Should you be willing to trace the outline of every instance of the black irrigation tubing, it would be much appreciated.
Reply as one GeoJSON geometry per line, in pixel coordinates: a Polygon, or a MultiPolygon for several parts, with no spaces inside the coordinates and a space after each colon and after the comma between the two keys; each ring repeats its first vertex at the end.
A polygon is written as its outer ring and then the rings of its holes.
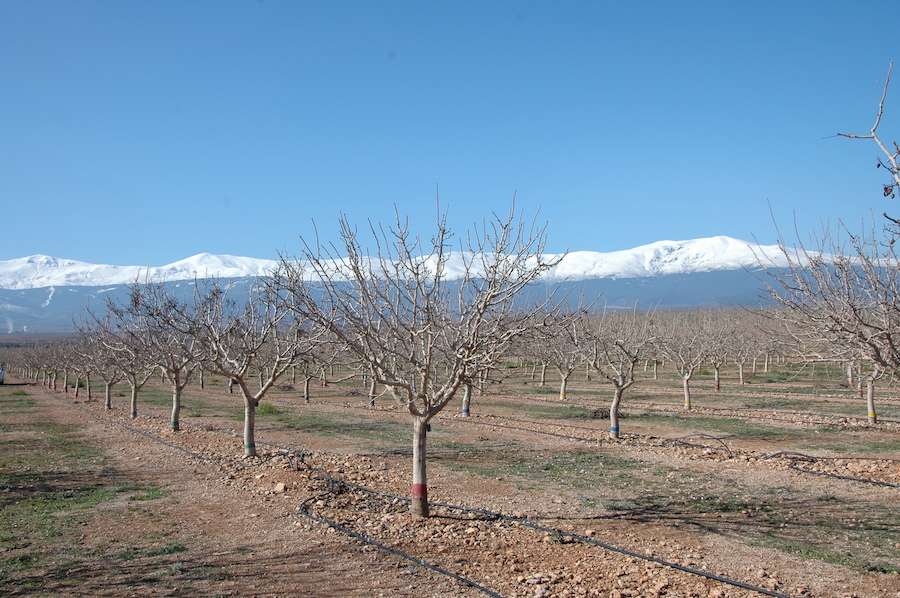
{"type": "Polygon", "coordinates": [[[705,445],[687,442],[684,439],[691,438],[706,438],[718,441],[722,445],[729,455],[733,454],[731,449],[724,441],[724,437],[716,437],[711,435],[699,433],[700,434],[693,434],[671,439],[665,439],[665,443],[676,443],[698,448],[712,448],[705,445]]]}
{"type": "MultiPolygon", "coordinates": [[[[837,420],[844,419],[868,424],[868,418],[861,416],[846,416],[834,415],[835,420],[827,421],[814,420],[806,421],[798,421],[789,417],[775,417],[771,414],[788,416],[793,415],[801,416],[820,417],[822,413],[800,412],[795,412],[784,410],[770,410],[750,407],[740,408],[736,407],[722,408],[700,405],[694,407],[695,412],[700,413],[708,412],[709,415],[719,417],[728,417],[730,411],[743,418],[771,421],[808,424],[836,428],[846,428],[848,424],[837,420]]],[[[629,401],[630,406],[663,413],[680,413],[684,411],[677,407],[637,401],[629,401]]],[[[900,423],[900,419],[878,417],[878,423],[888,423],[895,424],[900,423]]]]}
{"type": "MultiPolygon", "coordinates": [[[[791,598],[785,595],[728,578],[680,565],[672,562],[641,554],[596,540],[538,524],[523,518],[512,517],[488,510],[444,503],[432,502],[431,505],[460,511],[480,514],[491,520],[500,520],[511,521],[536,530],[565,537],[627,556],[654,563],[683,572],[777,598],[791,598]]],[[[360,485],[344,482],[345,485],[367,492],[408,502],[408,498],[377,491],[360,485]]]]}
{"type": "Polygon", "coordinates": [[[765,458],[766,460],[781,456],[794,457],[790,459],[789,467],[798,472],[851,481],[886,487],[900,488],[900,484],[893,483],[852,476],[847,476],[828,472],[824,472],[807,469],[798,466],[796,461],[801,460],[812,462],[820,460],[871,460],[881,462],[900,462],[900,460],[892,459],[877,459],[846,457],[815,457],[792,451],[783,451],[771,455],[765,458]]]}
{"type": "MultiPolygon", "coordinates": [[[[410,561],[420,566],[449,577],[495,598],[503,598],[502,595],[482,586],[474,581],[407,554],[351,530],[333,521],[312,514],[307,507],[309,503],[333,492],[331,483],[328,492],[310,498],[301,503],[299,512],[310,519],[326,525],[396,556],[410,561]]],[[[330,474],[328,480],[332,480],[330,474]]]]}
{"type": "MultiPolygon", "coordinates": [[[[259,462],[244,467],[258,466],[277,456],[287,457],[293,470],[299,470],[298,462],[315,471],[321,471],[328,481],[328,492],[306,499],[300,506],[300,512],[310,519],[329,526],[350,536],[421,566],[456,580],[488,595],[497,598],[502,596],[468,579],[402,552],[355,532],[336,522],[311,514],[307,504],[329,494],[337,493],[336,488],[352,487],[362,491],[408,502],[408,498],[390,494],[333,478],[325,469],[311,467],[305,462],[303,453],[283,446],[265,442],[260,443],[280,449],[282,452],[273,454],[259,462]]],[[[491,518],[512,521],[533,529],[569,538],[610,551],[657,564],[691,574],[776,598],[791,598],[786,595],[731,579],[634,552],[596,540],[534,523],[522,518],[516,518],[487,510],[443,503],[430,503],[436,506],[484,515],[491,518]]],[[[90,410],[75,404],[77,408],[152,440],[185,453],[204,462],[212,462],[207,458],[132,427],[103,417],[90,410]]],[[[900,487],[898,484],[809,470],[801,468],[792,460],[789,467],[800,472],[889,487],[900,487]]],[[[568,439],[593,442],[597,440],[500,424],[503,427],[568,439]]],[[[854,459],[840,457],[828,458],[814,457],[790,451],[784,451],[765,457],[769,459],[779,456],[792,456],[809,461],[824,459],[854,459]]],[[[691,435],[670,440],[684,443],[682,439],[694,436],[708,437],[721,442],[730,451],[722,439],[706,435],[691,435]]],[[[528,423],[543,424],[501,416],[490,416],[495,418],[528,423]]],[[[489,426],[498,424],[465,420],[464,422],[489,426]]],[[[216,431],[237,436],[234,432],[223,430],[216,431]]],[[[881,461],[897,462],[893,459],[875,459],[881,461]]]]}
{"type": "MultiPolygon", "coordinates": [[[[599,440],[538,430],[516,426],[486,422],[481,422],[468,419],[461,420],[453,418],[448,421],[487,426],[497,426],[510,429],[551,436],[559,438],[588,442],[599,443],[599,440]]],[[[900,487],[900,485],[881,481],[803,469],[798,467],[793,460],[788,466],[796,471],[806,473],[881,486],[892,487],[900,487]]],[[[705,445],[685,442],[684,438],[699,437],[705,437],[718,441],[731,456],[732,451],[722,438],[704,434],[695,434],[672,439],[663,439],[665,443],[677,443],[698,448],[712,448],[705,445]]],[[[504,416],[490,415],[486,417],[539,425],[557,425],[582,429],[590,429],[580,426],[574,426],[566,424],[545,424],[504,416]]],[[[783,454],[794,454],[810,460],[820,459],[798,453],[782,452],[764,458],[767,460],[783,454]]],[[[642,435],[624,434],[633,437],[639,437],[642,435]]],[[[882,461],[896,461],[889,459],[878,459],[882,461]]]]}
{"type": "MultiPolygon", "coordinates": [[[[301,503],[299,512],[310,519],[331,527],[359,540],[423,567],[453,579],[495,598],[503,598],[503,596],[471,580],[412,556],[353,531],[338,523],[312,514],[308,508],[308,504],[324,496],[337,493],[336,488],[351,487],[370,493],[409,502],[408,498],[382,492],[359,485],[339,480],[335,478],[322,468],[315,468],[306,463],[302,452],[267,442],[259,443],[281,449],[282,452],[271,455],[264,460],[248,467],[257,466],[277,456],[285,456],[290,461],[292,469],[298,470],[300,462],[312,471],[320,471],[328,482],[328,491],[307,499],[301,503]],[[293,459],[298,458],[298,464],[293,459]]],[[[790,598],[789,596],[745,583],[631,551],[596,540],[538,524],[525,519],[512,517],[483,509],[433,502],[434,506],[480,514],[491,518],[515,522],[535,530],[566,537],[616,553],[654,563],[690,574],[776,598],[790,598]]],[[[99,419],[104,420],[205,462],[212,462],[205,457],[132,427],[101,416],[93,411],[76,404],[72,405],[99,419]]],[[[554,436],[563,436],[558,434],[547,433],[554,436]]],[[[57,397],[61,401],[65,401],[62,397],[57,397]]]]}
{"type": "MultiPolygon", "coordinates": [[[[687,573],[777,598],[791,598],[786,595],[731,579],[677,564],[672,562],[644,555],[589,538],[534,523],[523,518],[516,518],[489,510],[437,502],[431,502],[433,506],[479,514],[493,520],[502,520],[511,521],[536,530],[566,537],[613,552],[654,563],[687,573]]],[[[314,468],[305,463],[302,454],[282,446],[267,443],[263,443],[300,456],[300,462],[314,471],[320,471],[328,482],[328,492],[307,499],[302,503],[300,512],[311,519],[330,526],[342,532],[427,568],[451,577],[485,593],[498,598],[502,596],[467,579],[406,554],[361,535],[335,522],[316,516],[309,512],[307,505],[312,502],[330,494],[337,494],[336,488],[352,487],[361,491],[393,499],[409,502],[408,498],[376,490],[354,483],[336,479],[322,468],[314,468]]],[[[291,460],[292,467],[296,468],[291,460]]]]}
{"type": "Polygon", "coordinates": [[[283,456],[288,459],[293,470],[298,471],[301,463],[311,471],[319,471],[323,476],[317,479],[328,481],[328,490],[324,493],[306,499],[299,505],[299,512],[310,519],[333,528],[359,540],[423,567],[458,581],[495,598],[504,598],[500,595],[469,579],[407,554],[379,542],[373,539],[353,531],[338,523],[312,514],[309,509],[308,504],[330,494],[339,494],[338,488],[352,487],[388,497],[399,498],[408,502],[409,499],[388,494],[337,479],[332,476],[325,469],[311,466],[305,460],[305,456],[303,452],[279,445],[262,441],[258,443],[282,450],[257,463],[246,466],[248,468],[258,466],[277,456],[283,456]]]}
{"type": "MultiPolygon", "coordinates": [[[[506,429],[517,430],[560,438],[595,443],[599,443],[600,439],[580,437],[558,433],[527,428],[500,423],[485,422],[469,420],[464,420],[464,423],[492,427],[501,427],[506,429]]],[[[513,419],[500,416],[489,416],[500,419],[513,419]]]]}
{"type": "MultiPolygon", "coordinates": [[[[323,469],[319,468],[314,468],[305,463],[304,456],[302,452],[278,445],[265,442],[258,443],[280,449],[282,452],[270,455],[256,463],[243,466],[247,468],[259,466],[275,457],[282,456],[286,457],[289,461],[293,470],[299,470],[299,464],[294,462],[295,457],[312,471],[322,471],[329,481],[329,492],[312,497],[301,503],[299,512],[310,519],[329,526],[369,544],[412,562],[422,567],[429,569],[458,581],[495,598],[503,597],[471,580],[385,545],[351,530],[333,521],[316,516],[309,512],[307,505],[310,501],[318,499],[328,494],[335,493],[335,488],[339,485],[351,485],[334,478],[323,469]]],[[[204,462],[211,463],[212,461],[196,453],[130,426],[102,416],[91,410],[76,404],[72,403],[74,407],[86,412],[96,418],[118,426],[168,447],[175,449],[204,462]]],[[[53,395],[57,399],[68,403],[64,398],[53,395]]],[[[231,431],[217,431],[234,435],[231,431]]],[[[364,489],[373,492],[377,491],[364,489]]]]}
{"type": "Polygon", "coordinates": [[[96,419],[117,425],[125,429],[159,443],[184,453],[196,459],[210,464],[212,461],[205,457],[199,454],[144,432],[138,429],[102,416],[94,411],[72,402],[67,401],[62,397],[55,394],[50,394],[55,398],[91,415],[96,419]]]}

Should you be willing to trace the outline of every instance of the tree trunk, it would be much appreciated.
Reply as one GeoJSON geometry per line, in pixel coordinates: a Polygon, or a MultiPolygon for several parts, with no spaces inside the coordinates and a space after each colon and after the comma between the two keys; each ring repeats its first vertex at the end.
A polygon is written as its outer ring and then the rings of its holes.
{"type": "Polygon", "coordinates": [[[617,385],[615,386],[614,397],[610,409],[610,428],[609,437],[612,439],[619,439],[619,408],[624,391],[624,388],[617,385]]]}
{"type": "Polygon", "coordinates": [[[85,377],[87,396],[88,394],[88,401],[91,401],[92,399],[91,379],[89,373],[88,372],[85,377]]]}
{"type": "Polygon", "coordinates": [[[376,376],[372,375],[369,381],[369,389],[368,393],[369,399],[369,405],[374,407],[376,398],[377,383],[376,376]]]}
{"type": "Polygon", "coordinates": [[[543,363],[541,367],[540,386],[544,386],[546,383],[546,374],[548,366],[546,363],[543,363]]]}
{"type": "Polygon", "coordinates": [[[742,362],[738,363],[739,371],[739,381],[740,385],[745,385],[744,364],[745,363],[742,362]]]}
{"type": "Polygon", "coordinates": [[[76,374],[75,381],[74,397],[78,399],[80,392],[80,375],[76,374]]]}
{"type": "Polygon", "coordinates": [[[257,456],[255,441],[255,409],[256,407],[254,399],[245,399],[244,435],[244,455],[247,457],[253,457],[257,456]]]}
{"type": "Polygon", "coordinates": [[[868,422],[871,424],[877,424],[877,416],[875,410],[874,400],[875,388],[875,381],[871,376],[867,381],[867,390],[866,394],[868,415],[868,422]]]}
{"type": "Polygon", "coordinates": [[[136,419],[137,415],[137,403],[138,389],[136,385],[131,385],[130,410],[130,419],[136,419]]]}
{"type": "Polygon", "coordinates": [[[177,432],[180,428],[181,397],[182,389],[177,383],[173,388],[172,410],[171,415],[171,429],[177,432]]]}
{"type": "Polygon", "coordinates": [[[691,375],[683,375],[684,406],[685,410],[691,410],[691,398],[690,383],[691,375]]]}
{"type": "Polygon", "coordinates": [[[464,386],[464,393],[462,401],[462,415],[468,417],[470,414],[470,407],[472,391],[472,386],[471,382],[466,382],[464,386]]]}
{"type": "Polygon", "coordinates": [[[304,401],[306,404],[310,403],[310,385],[312,376],[307,375],[304,379],[304,401]]]}
{"type": "Polygon", "coordinates": [[[111,390],[112,388],[109,382],[105,382],[105,410],[111,410],[111,390]]]}
{"type": "Polygon", "coordinates": [[[720,368],[715,366],[714,371],[714,388],[717,393],[721,390],[720,381],[720,368]]]}
{"type": "Polygon", "coordinates": [[[69,392],[68,387],[69,374],[67,370],[64,374],[64,393],[68,393],[69,392]]]}
{"type": "Polygon", "coordinates": [[[561,401],[566,401],[566,394],[567,382],[568,376],[566,375],[561,378],[559,397],[561,401]]]}
{"type": "Polygon", "coordinates": [[[413,422],[414,428],[413,451],[413,475],[411,504],[410,508],[413,516],[424,518],[429,517],[429,508],[427,494],[426,447],[428,422],[426,418],[414,416],[413,422]]]}
{"type": "Polygon", "coordinates": [[[204,371],[201,367],[200,369],[199,378],[199,383],[200,389],[204,389],[205,387],[205,382],[204,371]]]}

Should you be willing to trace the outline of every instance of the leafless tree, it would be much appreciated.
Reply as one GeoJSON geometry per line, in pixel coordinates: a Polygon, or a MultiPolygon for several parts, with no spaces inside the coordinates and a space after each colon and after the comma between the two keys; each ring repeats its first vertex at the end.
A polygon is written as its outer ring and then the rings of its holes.
{"type": "Polygon", "coordinates": [[[180,430],[181,396],[193,373],[199,367],[200,351],[198,339],[188,330],[172,324],[190,319],[192,307],[186,299],[178,298],[174,292],[170,292],[163,281],[148,281],[129,286],[129,298],[121,307],[131,320],[142,323],[144,330],[144,347],[153,363],[157,366],[172,389],[172,406],[170,424],[173,431],[180,430]]]}
{"type": "MultiPolygon", "coordinates": [[[[807,244],[788,246],[779,232],[779,252],[788,264],[785,269],[767,268],[765,280],[769,294],[781,308],[772,312],[793,336],[841,361],[865,360],[872,366],[866,377],[868,418],[871,423],[878,422],[874,406],[874,385],[885,373],[900,374],[900,262],[894,244],[900,236],[900,220],[885,214],[888,224],[879,236],[874,229],[854,234],[842,222],[834,229],[825,229],[820,237],[807,244]]],[[[888,171],[890,182],[883,185],[883,195],[894,199],[900,187],[900,147],[895,140],[889,144],[883,141],[879,132],[893,66],[891,62],[883,85],[875,121],[868,134],[838,133],[842,137],[873,140],[883,154],[876,165],[888,171]]]]}
{"type": "Polygon", "coordinates": [[[707,359],[706,363],[713,369],[714,379],[714,388],[717,393],[721,390],[721,370],[728,362],[732,355],[736,353],[739,344],[743,344],[739,338],[740,332],[740,321],[743,315],[743,310],[732,308],[720,308],[709,311],[710,324],[707,329],[709,336],[708,342],[707,359]]]}
{"type": "MultiPolygon", "coordinates": [[[[779,248],[788,265],[785,269],[771,269],[767,271],[767,288],[770,295],[782,308],[771,312],[772,316],[779,319],[792,336],[802,341],[809,351],[821,352],[817,357],[843,361],[863,357],[881,370],[900,374],[900,263],[893,244],[877,242],[874,231],[865,235],[850,235],[844,227],[845,241],[840,240],[839,232],[825,232],[814,250],[787,246],[780,237],[779,248]]],[[[867,416],[874,423],[878,419],[871,405],[867,416]]],[[[869,378],[872,386],[880,375],[869,378]]]]}
{"type": "Polygon", "coordinates": [[[107,300],[105,315],[101,317],[95,316],[88,308],[87,315],[93,322],[98,342],[105,346],[106,356],[121,372],[131,389],[130,402],[130,418],[137,418],[137,398],[140,391],[156,370],[156,364],[153,359],[150,341],[152,334],[149,321],[145,314],[130,310],[128,304],[107,300]]]}
{"type": "Polygon", "coordinates": [[[735,333],[731,340],[730,357],[738,367],[739,382],[742,386],[746,384],[747,374],[747,366],[753,362],[764,350],[765,342],[764,336],[773,334],[764,326],[768,321],[759,310],[740,310],[735,312],[735,333]]]}
{"type": "Polygon", "coordinates": [[[397,214],[395,225],[387,228],[369,224],[374,251],[371,255],[361,243],[358,230],[344,216],[340,220],[340,244],[305,243],[300,262],[282,258],[279,275],[295,297],[297,314],[333,334],[391,393],[396,402],[409,413],[413,423],[412,514],[428,517],[426,446],[428,423],[448,404],[462,385],[499,359],[510,342],[529,328],[546,306],[517,305],[516,300],[532,282],[561,259],[544,257],[545,228],[525,223],[511,210],[508,218],[495,217],[459,241],[459,251],[452,253],[453,236],[443,214],[432,237],[424,241],[410,234],[407,222],[397,214]]]}
{"type": "Polygon", "coordinates": [[[578,335],[582,330],[577,323],[578,319],[569,314],[561,314],[554,318],[546,318],[541,326],[531,331],[529,335],[531,341],[530,346],[532,357],[540,362],[552,365],[556,368],[560,378],[559,399],[564,402],[567,397],[568,382],[574,371],[584,363],[584,355],[579,349],[578,335]]]}
{"type": "Polygon", "coordinates": [[[712,310],[707,308],[657,313],[657,349],[667,362],[673,365],[682,381],[684,401],[684,408],[690,411],[692,398],[690,383],[694,375],[708,358],[715,342],[711,328],[714,324],[712,310]]]}
{"type": "Polygon", "coordinates": [[[181,332],[193,336],[199,344],[202,366],[205,370],[225,377],[239,389],[244,402],[244,454],[249,457],[257,455],[255,439],[255,413],[260,401],[276,382],[286,373],[301,351],[302,333],[278,288],[267,282],[258,281],[250,287],[247,297],[236,298],[232,290],[215,279],[209,279],[198,284],[192,312],[178,323],[181,332]],[[264,374],[256,390],[251,388],[251,376],[261,360],[265,360],[264,374]]]}
{"type": "MultiPolygon", "coordinates": [[[[886,170],[892,180],[883,185],[883,193],[884,197],[896,198],[897,193],[900,189],[900,165],[897,160],[900,156],[900,146],[896,140],[888,143],[882,140],[878,131],[883,119],[885,101],[887,96],[893,64],[891,61],[882,89],[882,92],[874,124],[867,134],[861,134],[838,133],[839,136],[855,139],[870,139],[874,141],[884,156],[877,161],[877,166],[886,170]]],[[[886,212],[884,216],[891,224],[892,240],[896,240],[897,236],[900,231],[900,220],[891,217],[886,212]]]]}
{"type": "Polygon", "coordinates": [[[652,312],[639,311],[636,305],[632,310],[620,311],[603,310],[602,314],[583,318],[579,322],[581,330],[576,337],[582,357],[592,370],[613,385],[614,392],[610,408],[610,438],[619,439],[619,409],[624,394],[636,381],[635,372],[638,363],[647,358],[648,349],[655,343],[652,312]]]}

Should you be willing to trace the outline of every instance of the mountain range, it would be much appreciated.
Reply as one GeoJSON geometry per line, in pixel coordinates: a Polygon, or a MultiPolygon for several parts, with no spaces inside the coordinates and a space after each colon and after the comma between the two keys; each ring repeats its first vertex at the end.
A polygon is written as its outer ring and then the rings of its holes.
{"type": "MultiPolygon", "coordinates": [[[[545,283],[563,285],[590,299],[599,297],[602,305],[657,305],[666,309],[702,305],[758,305],[762,294],[760,281],[751,273],[764,267],[784,267],[777,258],[782,255],[777,246],[763,246],[723,236],[683,241],[661,241],[632,249],[605,253],[586,251],[569,252],[544,278],[545,283]]],[[[237,281],[268,275],[277,265],[278,261],[204,253],[164,266],[128,266],[100,265],[39,255],[0,262],[0,334],[68,332],[87,304],[100,309],[106,297],[124,297],[129,284],[149,280],[162,281],[177,287],[208,276],[237,281]]],[[[461,256],[451,256],[448,265],[449,279],[460,272],[461,256]]]]}

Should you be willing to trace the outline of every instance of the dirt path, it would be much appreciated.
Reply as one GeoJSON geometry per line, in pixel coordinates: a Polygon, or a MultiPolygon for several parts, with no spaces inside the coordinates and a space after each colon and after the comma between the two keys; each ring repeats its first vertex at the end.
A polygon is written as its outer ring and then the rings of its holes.
{"type": "MultiPolygon", "coordinates": [[[[0,586],[0,595],[158,596],[242,596],[264,598],[299,596],[332,597],[355,596],[474,596],[457,583],[436,578],[382,551],[363,551],[360,544],[337,534],[326,533],[322,526],[297,525],[296,503],[291,500],[270,500],[224,482],[221,469],[207,467],[183,453],[113,424],[90,417],[67,401],[30,386],[28,395],[36,401],[34,417],[60,424],[75,424],[81,428],[84,441],[100,448],[111,461],[111,474],[122,483],[160,488],[162,498],[125,504],[124,499],[101,502],[78,538],[60,538],[60,549],[92,551],[103,558],[84,562],[77,568],[58,569],[53,562],[31,577],[42,578],[36,588],[32,580],[20,580],[27,589],[17,590],[10,579],[0,586]],[[128,547],[141,546],[163,535],[169,544],[177,544],[179,551],[172,555],[128,555],[128,547]]],[[[5,421],[13,434],[25,415],[19,415],[16,421],[5,421]]]]}

